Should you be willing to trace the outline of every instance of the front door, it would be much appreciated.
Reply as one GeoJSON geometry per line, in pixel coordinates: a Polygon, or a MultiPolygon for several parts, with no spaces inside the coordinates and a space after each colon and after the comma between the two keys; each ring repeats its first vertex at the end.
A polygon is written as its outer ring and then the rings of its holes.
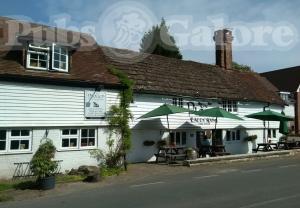
{"type": "Polygon", "coordinates": [[[199,149],[201,149],[201,141],[204,139],[205,133],[204,131],[197,131],[196,134],[196,147],[199,149]]]}

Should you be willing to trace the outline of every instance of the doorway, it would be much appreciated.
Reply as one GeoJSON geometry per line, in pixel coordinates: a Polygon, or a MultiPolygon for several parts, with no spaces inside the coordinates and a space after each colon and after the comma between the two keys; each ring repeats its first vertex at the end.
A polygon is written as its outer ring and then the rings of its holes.
{"type": "Polygon", "coordinates": [[[212,135],[216,135],[212,137],[212,145],[223,145],[223,141],[222,137],[223,139],[222,129],[218,129],[216,130],[212,130],[212,135]]]}

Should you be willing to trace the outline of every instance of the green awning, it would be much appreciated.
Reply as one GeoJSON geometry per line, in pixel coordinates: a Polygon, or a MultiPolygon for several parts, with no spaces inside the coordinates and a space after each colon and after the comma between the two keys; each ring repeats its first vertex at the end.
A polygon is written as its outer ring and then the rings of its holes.
{"type": "Polygon", "coordinates": [[[165,104],[147,113],[139,118],[139,119],[144,118],[149,118],[153,117],[164,116],[172,114],[188,112],[190,111],[187,109],[172,105],[165,104]]]}
{"type": "Polygon", "coordinates": [[[267,111],[264,111],[248,115],[245,117],[252,118],[265,121],[290,121],[294,120],[293,118],[283,115],[280,113],[275,112],[270,110],[265,110],[267,111]]]}

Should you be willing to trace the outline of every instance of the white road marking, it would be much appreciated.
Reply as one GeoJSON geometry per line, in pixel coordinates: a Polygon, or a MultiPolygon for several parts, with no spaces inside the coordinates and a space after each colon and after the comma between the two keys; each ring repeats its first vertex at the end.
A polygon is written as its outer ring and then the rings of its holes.
{"type": "Polygon", "coordinates": [[[226,169],[218,171],[218,173],[225,174],[227,173],[231,173],[239,171],[238,169],[226,169]]]}
{"type": "Polygon", "coordinates": [[[275,203],[288,200],[291,199],[300,197],[300,194],[295,194],[297,195],[293,195],[285,197],[278,198],[271,200],[269,200],[261,202],[248,205],[240,207],[241,208],[252,208],[261,207],[266,205],[275,203]]]}
{"type": "Polygon", "coordinates": [[[159,181],[161,182],[156,182],[150,183],[140,184],[132,185],[129,187],[133,188],[142,187],[152,185],[163,184],[166,182],[163,182],[159,181]]]}
{"type": "Polygon", "coordinates": [[[284,168],[297,167],[299,165],[297,164],[290,164],[292,165],[279,166],[279,168],[284,168]]]}
{"type": "Polygon", "coordinates": [[[246,170],[240,171],[243,173],[251,173],[260,172],[263,170],[261,169],[254,169],[250,170],[246,170]]]}
{"type": "Polygon", "coordinates": [[[194,179],[205,179],[210,178],[217,177],[220,175],[206,175],[208,176],[204,176],[194,177],[194,179]]]}

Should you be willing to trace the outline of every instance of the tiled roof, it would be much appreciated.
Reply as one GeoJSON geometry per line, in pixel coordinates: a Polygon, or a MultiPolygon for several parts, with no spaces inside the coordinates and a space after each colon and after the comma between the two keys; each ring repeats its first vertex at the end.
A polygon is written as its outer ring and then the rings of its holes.
{"type": "Polygon", "coordinates": [[[300,84],[300,66],[295,66],[297,67],[294,67],[283,69],[267,72],[261,74],[261,76],[265,77],[274,85],[281,91],[291,92],[295,92],[298,88],[300,84]]]}
{"type": "MultiPolygon", "coordinates": [[[[250,72],[242,72],[234,70],[225,70],[215,65],[204,64],[191,61],[186,61],[155,55],[150,55],[142,54],[143,58],[138,61],[134,62],[129,58],[116,56],[115,54],[128,54],[129,50],[114,49],[106,47],[101,47],[103,52],[103,58],[110,64],[126,72],[131,79],[135,81],[135,88],[136,92],[155,93],[170,95],[187,96],[201,98],[209,98],[228,99],[244,101],[257,101],[276,104],[283,105],[283,102],[279,96],[276,88],[267,80],[256,73],[250,72]]],[[[134,54],[136,52],[130,52],[134,54]]]]}
{"type": "MultiPolygon", "coordinates": [[[[87,48],[83,46],[75,49],[71,59],[71,67],[68,73],[41,71],[24,69],[23,58],[23,50],[14,50],[14,48],[8,48],[3,46],[5,35],[0,34],[0,65],[0,78],[8,79],[9,78],[30,79],[44,83],[45,81],[62,82],[66,83],[71,82],[83,84],[120,86],[118,78],[110,74],[107,66],[112,65],[126,72],[131,79],[135,81],[135,91],[137,92],[194,97],[199,98],[207,98],[228,99],[244,101],[257,101],[282,105],[283,103],[277,93],[277,89],[269,82],[258,74],[231,70],[224,70],[217,66],[188,61],[181,60],[154,55],[144,54],[130,51],[99,46],[95,43],[87,48]],[[139,57],[138,61],[130,55],[132,54],[139,57]],[[124,54],[120,57],[115,54],[124,54]]],[[[75,36],[79,37],[79,41],[85,41],[92,37],[84,34],[74,32],[75,36]]],[[[58,31],[57,29],[50,28],[46,26],[42,26],[42,30],[58,31]]],[[[5,23],[6,18],[0,18],[0,29],[5,23]]],[[[60,33],[66,34],[64,30],[59,29],[60,33]]],[[[41,39],[44,39],[43,33],[36,33],[41,34],[41,39]]],[[[67,36],[73,35],[67,31],[67,36]]],[[[30,38],[30,34],[24,37],[30,38]]],[[[37,27],[42,25],[36,25],[37,27]]]]}

